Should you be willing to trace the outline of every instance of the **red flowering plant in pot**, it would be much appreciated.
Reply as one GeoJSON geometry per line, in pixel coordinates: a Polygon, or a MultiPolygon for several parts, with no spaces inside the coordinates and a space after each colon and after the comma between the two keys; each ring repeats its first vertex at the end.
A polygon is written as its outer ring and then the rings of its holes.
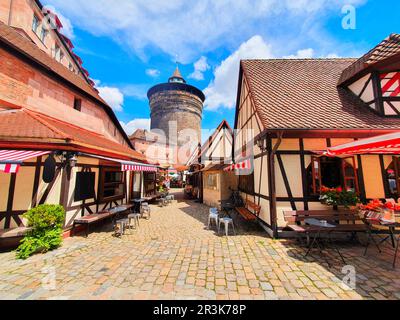
{"type": "Polygon", "coordinates": [[[322,185],[320,192],[320,196],[319,200],[324,204],[332,206],[336,210],[338,210],[338,206],[344,206],[345,208],[349,208],[355,206],[359,203],[359,199],[356,193],[352,190],[345,190],[341,187],[333,188],[329,188],[322,185]]]}
{"type": "Polygon", "coordinates": [[[378,199],[374,199],[365,205],[360,205],[358,206],[360,214],[369,222],[373,224],[392,224],[396,222],[395,213],[400,211],[400,203],[388,202],[384,203],[378,199]]]}

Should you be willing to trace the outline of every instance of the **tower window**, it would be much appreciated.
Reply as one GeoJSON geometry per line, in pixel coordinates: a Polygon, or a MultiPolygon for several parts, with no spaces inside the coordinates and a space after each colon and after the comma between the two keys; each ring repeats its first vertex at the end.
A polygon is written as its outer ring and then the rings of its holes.
{"type": "Polygon", "coordinates": [[[78,111],[81,111],[82,100],[78,98],[75,98],[74,101],[74,109],[78,111]]]}

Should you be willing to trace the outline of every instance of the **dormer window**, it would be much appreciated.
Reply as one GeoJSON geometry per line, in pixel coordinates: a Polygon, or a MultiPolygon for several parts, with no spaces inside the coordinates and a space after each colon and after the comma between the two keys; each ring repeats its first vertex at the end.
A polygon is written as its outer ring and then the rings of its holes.
{"type": "Polygon", "coordinates": [[[32,27],[32,31],[35,33],[37,33],[40,22],[39,18],[35,15],[33,17],[32,27]]]}
{"type": "Polygon", "coordinates": [[[346,87],[352,92],[368,106],[370,110],[384,117],[400,117],[400,34],[392,34],[373,49],[365,55],[345,69],[339,82],[340,86],[346,87]]]}

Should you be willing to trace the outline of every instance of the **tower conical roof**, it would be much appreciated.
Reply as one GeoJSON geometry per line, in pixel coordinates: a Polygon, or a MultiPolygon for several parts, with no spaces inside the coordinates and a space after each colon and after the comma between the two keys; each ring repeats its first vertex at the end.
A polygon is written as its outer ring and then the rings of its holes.
{"type": "Polygon", "coordinates": [[[177,66],[173,74],[169,79],[170,84],[171,82],[186,83],[186,82],[182,76],[178,66],[177,66]]]}

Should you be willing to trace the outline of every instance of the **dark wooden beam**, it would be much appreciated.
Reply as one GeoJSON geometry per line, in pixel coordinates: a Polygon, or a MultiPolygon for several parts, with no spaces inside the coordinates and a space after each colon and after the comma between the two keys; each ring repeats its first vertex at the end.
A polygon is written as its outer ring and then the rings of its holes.
{"type": "Polygon", "coordinates": [[[357,171],[358,175],[358,180],[360,193],[360,197],[361,201],[366,201],[366,195],[364,178],[362,162],[361,156],[359,155],[357,155],[358,169],[357,171]]]}
{"type": "Polygon", "coordinates": [[[35,172],[33,185],[32,194],[32,208],[36,207],[37,203],[37,197],[39,188],[40,178],[41,169],[42,163],[42,156],[39,156],[37,159],[35,166],[35,172]]]}
{"type": "Polygon", "coordinates": [[[390,196],[390,190],[387,179],[386,170],[384,163],[384,160],[383,155],[379,155],[379,159],[380,163],[381,171],[383,186],[384,186],[385,198],[389,198],[390,196]]]}
{"type": "MultiPolygon", "coordinates": [[[[289,199],[293,199],[293,196],[290,185],[285,169],[281,156],[281,155],[276,154],[277,158],[280,169],[283,179],[287,194],[288,194],[289,199]]],[[[297,210],[295,202],[292,200],[290,200],[292,210],[297,210]]]]}
{"type": "MultiPolygon", "coordinates": [[[[300,148],[300,159],[301,171],[302,183],[302,187],[303,197],[306,197],[307,193],[308,195],[307,186],[307,174],[305,164],[304,142],[304,141],[301,137],[299,140],[300,148]]],[[[303,203],[304,207],[304,210],[308,210],[309,209],[308,202],[305,198],[303,203]]]]}
{"type": "Polygon", "coordinates": [[[8,192],[7,209],[7,215],[6,215],[4,228],[7,229],[11,228],[10,227],[13,207],[14,196],[15,194],[16,178],[17,174],[16,173],[12,173],[10,177],[9,188],[8,192]]]}

